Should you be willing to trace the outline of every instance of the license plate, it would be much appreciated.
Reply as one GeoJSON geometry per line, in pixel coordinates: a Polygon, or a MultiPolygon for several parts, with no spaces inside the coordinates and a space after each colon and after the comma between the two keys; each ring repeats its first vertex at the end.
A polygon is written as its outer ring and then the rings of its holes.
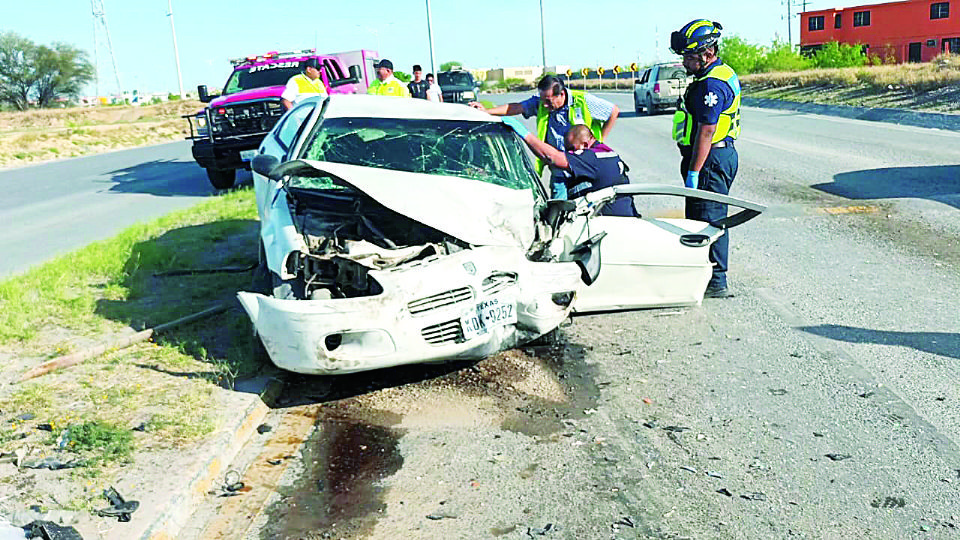
{"type": "Polygon", "coordinates": [[[512,296],[500,295],[478,303],[472,308],[466,311],[461,318],[461,326],[466,340],[488,333],[494,328],[517,323],[516,301],[512,296]]]}
{"type": "Polygon", "coordinates": [[[251,161],[259,152],[255,149],[251,150],[246,150],[240,151],[240,156],[241,160],[245,162],[247,161],[251,161]]]}

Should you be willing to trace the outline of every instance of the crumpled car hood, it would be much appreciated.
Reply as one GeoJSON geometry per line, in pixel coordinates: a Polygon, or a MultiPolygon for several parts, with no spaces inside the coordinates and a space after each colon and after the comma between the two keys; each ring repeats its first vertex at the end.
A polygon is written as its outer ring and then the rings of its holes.
{"type": "Polygon", "coordinates": [[[482,246],[509,246],[527,249],[535,239],[534,197],[530,191],[512,189],[480,181],[456,177],[415,173],[313,160],[301,160],[318,170],[333,175],[342,183],[364,193],[382,205],[409,218],[473,245],[482,246]]]}

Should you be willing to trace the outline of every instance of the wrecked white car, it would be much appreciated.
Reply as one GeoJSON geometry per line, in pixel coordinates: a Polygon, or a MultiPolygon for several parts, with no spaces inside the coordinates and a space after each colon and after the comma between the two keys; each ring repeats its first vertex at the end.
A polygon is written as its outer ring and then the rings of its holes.
{"type": "Polygon", "coordinates": [[[580,312],[699,303],[711,273],[707,249],[725,228],[759,215],[764,207],[724,196],[703,194],[744,209],[721,223],[710,224],[682,219],[645,219],[595,215],[614,198],[645,193],[683,195],[703,193],[670,186],[618,185],[573,201],[548,201],[521,140],[497,118],[461,105],[384,97],[338,96],[308,99],[285,115],[265,139],[253,164],[256,196],[261,225],[260,252],[262,284],[259,291],[237,293],[269,357],[281,369],[310,374],[339,374],[412,363],[478,358],[528,342],[553,330],[575,309],[580,312]]]}

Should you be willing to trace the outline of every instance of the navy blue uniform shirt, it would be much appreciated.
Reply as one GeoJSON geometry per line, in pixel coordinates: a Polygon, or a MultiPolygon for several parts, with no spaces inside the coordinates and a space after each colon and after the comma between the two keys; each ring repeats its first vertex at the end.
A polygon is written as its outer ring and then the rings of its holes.
{"type": "MultiPolygon", "coordinates": [[[[692,115],[694,122],[691,133],[696,133],[700,124],[717,124],[721,113],[733,104],[735,96],[730,86],[724,81],[713,78],[709,78],[690,84],[685,97],[685,105],[688,112],[692,115]]],[[[723,63],[718,59],[707,68],[707,72],[717,66],[723,63]]],[[[725,141],[732,141],[731,137],[725,137],[725,141]]]]}
{"type": "MultiPolygon", "coordinates": [[[[565,181],[567,188],[568,198],[572,199],[614,185],[628,184],[629,180],[626,174],[628,167],[622,161],[617,153],[603,143],[595,142],[593,146],[587,149],[567,152],[566,157],[569,170],[565,181]]],[[[607,204],[600,215],[633,217],[637,216],[632,197],[623,197],[607,204]]]]}

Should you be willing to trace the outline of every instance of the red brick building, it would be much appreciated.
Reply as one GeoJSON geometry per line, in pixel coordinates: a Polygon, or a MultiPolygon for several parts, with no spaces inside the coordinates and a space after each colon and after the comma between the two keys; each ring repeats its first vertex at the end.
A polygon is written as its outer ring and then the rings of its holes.
{"type": "Polygon", "coordinates": [[[906,0],[900,1],[843,8],[837,8],[803,12],[801,16],[801,51],[812,51],[831,41],[849,44],[862,44],[870,56],[893,57],[898,62],[926,62],[942,52],[960,53],[960,0],[943,1],[929,0],[906,0]]]}

